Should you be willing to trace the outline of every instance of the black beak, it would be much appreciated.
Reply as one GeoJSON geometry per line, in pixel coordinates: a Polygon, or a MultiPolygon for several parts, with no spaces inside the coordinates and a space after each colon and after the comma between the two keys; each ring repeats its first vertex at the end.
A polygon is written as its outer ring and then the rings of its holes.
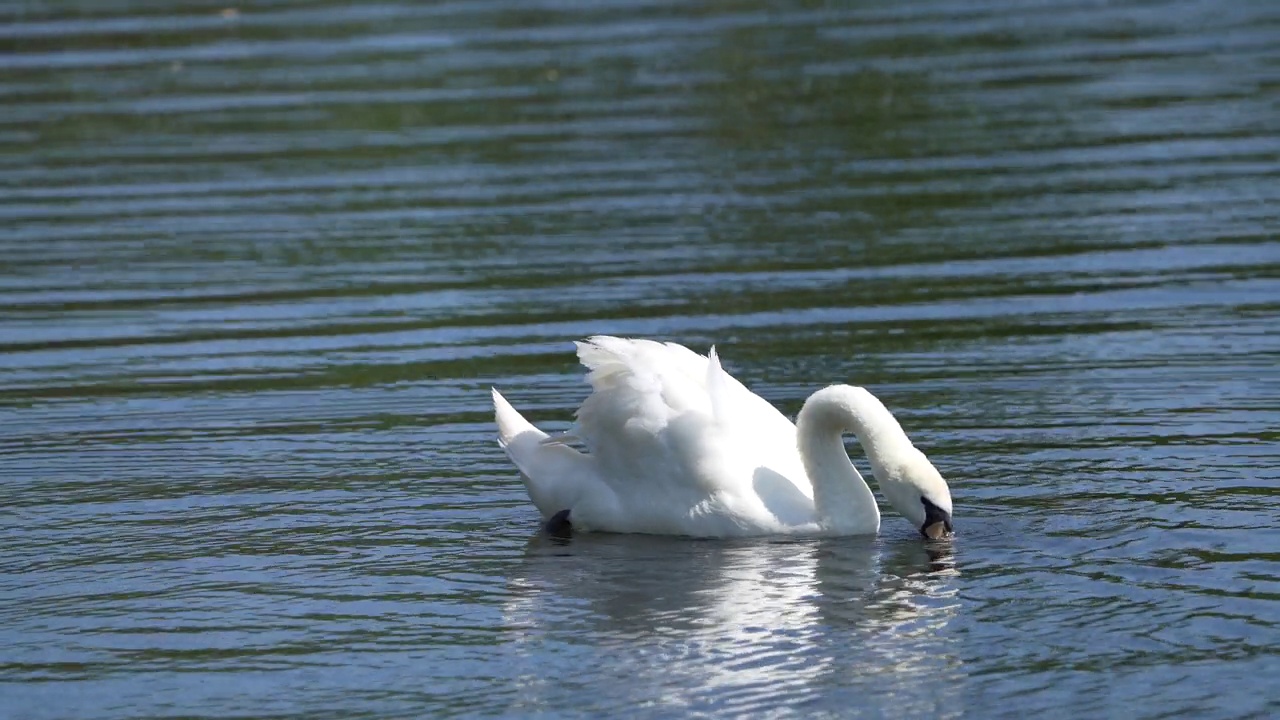
{"type": "Polygon", "coordinates": [[[924,522],[920,529],[921,534],[926,538],[932,540],[941,539],[953,533],[951,514],[943,510],[922,495],[921,502],[925,509],[926,517],[924,522]]]}

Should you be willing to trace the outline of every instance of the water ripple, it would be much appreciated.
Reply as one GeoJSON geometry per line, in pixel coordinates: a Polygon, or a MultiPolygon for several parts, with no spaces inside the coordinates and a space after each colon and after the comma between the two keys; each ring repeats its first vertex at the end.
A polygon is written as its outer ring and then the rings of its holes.
{"type": "Polygon", "coordinates": [[[329,2],[153,5],[126,0],[92,7],[29,6],[5,19],[0,124],[0,482],[1,695],[22,717],[574,715],[1017,715],[1268,717],[1280,707],[1272,690],[1280,615],[1275,410],[1280,247],[1276,242],[1280,11],[1270,2],[875,3],[845,8],[742,0],[709,7],[654,0],[337,4],[329,2]],[[519,480],[494,444],[486,389],[496,385],[546,428],[564,428],[586,391],[568,341],[597,332],[658,336],[719,350],[730,370],[789,414],[820,384],[849,380],[875,389],[952,482],[960,534],[949,551],[927,548],[891,513],[879,539],[726,543],[623,537],[542,538],[519,480]]]}

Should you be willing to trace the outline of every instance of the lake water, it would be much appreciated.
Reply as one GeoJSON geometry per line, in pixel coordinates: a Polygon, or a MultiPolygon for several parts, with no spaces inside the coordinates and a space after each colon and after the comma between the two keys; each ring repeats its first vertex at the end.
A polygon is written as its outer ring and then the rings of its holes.
{"type": "Polygon", "coordinates": [[[1280,5],[1273,2],[717,2],[514,0],[428,3],[11,3],[0,17],[0,717],[19,719],[683,716],[1262,718],[1280,713],[1280,5]],[[790,415],[821,385],[848,381],[873,388],[952,483],[958,535],[949,546],[928,546],[891,510],[878,538],[731,542],[600,535],[547,539],[515,473],[493,440],[490,385],[548,429],[563,429],[586,392],[570,341],[599,332],[716,345],[730,371],[790,415]]]}

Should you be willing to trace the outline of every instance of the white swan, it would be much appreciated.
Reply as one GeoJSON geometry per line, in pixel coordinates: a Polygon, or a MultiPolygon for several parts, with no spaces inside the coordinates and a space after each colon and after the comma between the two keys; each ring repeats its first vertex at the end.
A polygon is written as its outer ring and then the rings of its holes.
{"type": "Polygon", "coordinates": [[[577,421],[568,434],[552,437],[532,426],[494,388],[493,397],[500,444],[519,469],[530,497],[554,531],[564,529],[710,537],[772,535],[853,535],[878,533],[880,518],[874,495],[846,454],[841,434],[852,431],[863,447],[880,488],[890,503],[927,537],[935,540],[950,533],[952,504],[948,485],[923,453],[916,449],[887,408],[866,389],[845,385],[830,386],[813,394],[801,408],[796,425],[722,369],[713,348],[706,358],[678,344],[597,336],[575,344],[593,391],[577,412],[577,421]],[[577,440],[587,447],[584,454],[569,445],[577,440]]]}

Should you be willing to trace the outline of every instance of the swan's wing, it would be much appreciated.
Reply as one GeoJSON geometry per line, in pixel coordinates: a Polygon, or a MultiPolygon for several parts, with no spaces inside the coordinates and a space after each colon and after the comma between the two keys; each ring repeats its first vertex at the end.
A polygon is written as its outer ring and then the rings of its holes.
{"type": "Polygon", "coordinates": [[[704,385],[705,359],[682,347],[650,341],[597,336],[577,344],[579,358],[588,369],[587,379],[593,391],[579,409],[573,433],[580,437],[596,463],[601,477],[633,506],[648,497],[685,507],[695,504],[708,493],[695,478],[699,456],[706,462],[710,454],[705,442],[714,428],[711,404],[704,385]]]}
{"type": "Polygon", "coordinates": [[[765,467],[792,480],[801,495],[812,496],[795,445],[795,427],[769,403],[753,393],[722,369],[716,357],[706,358],[678,344],[597,336],[577,344],[579,357],[589,371],[587,378],[594,391],[578,411],[576,432],[600,465],[601,476],[621,495],[666,498],[694,503],[718,490],[755,491],[752,485],[757,469],[765,467]]]}
{"type": "Polygon", "coordinates": [[[665,427],[673,414],[692,412],[711,415],[711,403],[705,387],[706,359],[679,344],[601,336],[575,343],[579,359],[589,371],[586,379],[594,390],[577,412],[577,432],[589,445],[603,433],[628,423],[654,430],[665,427]]]}
{"type": "Polygon", "coordinates": [[[813,490],[796,446],[796,426],[768,401],[753,392],[724,370],[714,347],[707,356],[707,389],[717,423],[736,445],[747,450],[756,467],[753,476],[755,491],[777,513],[782,505],[797,505],[792,510],[803,513],[812,507],[813,490]],[[801,495],[795,496],[781,480],[788,480],[801,495]]]}

